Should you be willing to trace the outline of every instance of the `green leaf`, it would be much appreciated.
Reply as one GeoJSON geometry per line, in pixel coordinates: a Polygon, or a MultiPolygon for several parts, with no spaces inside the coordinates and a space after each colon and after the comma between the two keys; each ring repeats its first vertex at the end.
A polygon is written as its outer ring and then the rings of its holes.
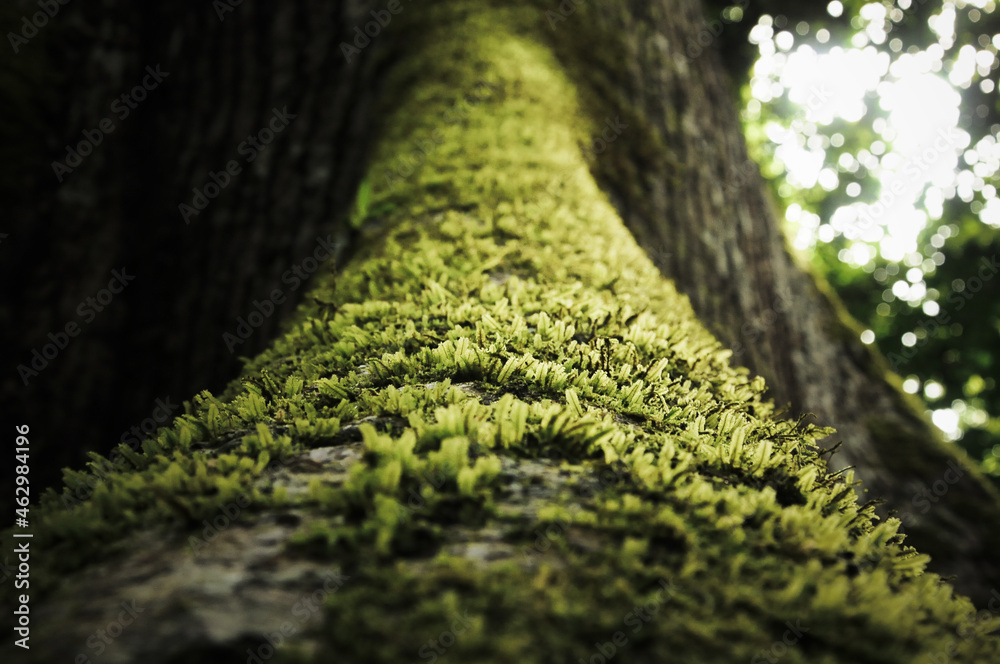
{"type": "Polygon", "coordinates": [[[350,215],[350,225],[355,228],[359,228],[367,217],[373,193],[371,179],[367,177],[360,182],[354,205],[350,215]]]}

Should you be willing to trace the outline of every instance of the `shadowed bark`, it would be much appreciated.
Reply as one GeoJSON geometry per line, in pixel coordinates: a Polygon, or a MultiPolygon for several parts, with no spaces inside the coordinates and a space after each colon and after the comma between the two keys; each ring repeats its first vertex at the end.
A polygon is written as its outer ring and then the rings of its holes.
{"type": "MultiPolygon", "coordinates": [[[[67,4],[26,44],[3,55],[15,82],[2,87],[8,97],[4,163],[14,177],[3,180],[14,202],[5,226],[0,273],[5,283],[22,285],[9,290],[0,320],[12,361],[0,382],[7,416],[31,424],[39,435],[32,481],[37,490],[57,483],[61,467],[81,464],[88,449],[106,453],[121,440],[139,440],[183,411],[181,402],[200,389],[220,389],[239,370],[239,356],[251,357],[264,348],[302,297],[320,239],[344,252],[350,241],[346,218],[370,135],[371,101],[378,91],[379,40],[349,61],[339,47],[375,3],[294,1],[277,4],[212,2],[67,4]],[[17,364],[32,370],[33,350],[42,350],[72,322],[79,332],[38,374],[21,376],[17,364]],[[122,267],[134,280],[101,311],[87,304],[122,267]],[[271,308],[270,296],[279,288],[283,295],[246,340],[237,335],[238,319],[271,308]],[[247,142],[269,128],[276,111],[293,115],[267,145],[247,142]],[[179,205],[195,206],[195,192],[224,184],[202,210],[184,217],[179,205]],[[96,134],[100,142],[67,173],[67,145],[74,150],[96,134]],[[152,85],[142,101],[131,100],[131,91],[145,79],[152,85]],[[235,163],[240,172],[225,181],[228,163],[235,163]],[[163,71],[162,81],[149,78],[148,67],[163,71]],[[112,132],[97,131],[106,118],[112,132]]],[[[35,2],[13,2],[4,9],[6,28],[40,10],[35,2]]]]}

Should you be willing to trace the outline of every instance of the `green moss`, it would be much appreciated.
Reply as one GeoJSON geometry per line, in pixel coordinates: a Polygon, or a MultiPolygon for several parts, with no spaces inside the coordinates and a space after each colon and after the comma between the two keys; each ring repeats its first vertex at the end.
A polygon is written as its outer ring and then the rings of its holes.
{"type": "MultiPolygon", "coordinates": [[[[686,299],[661,278],[587,174],[577,145],[594,130],[577,109],[573,88],[546,47],[524,28],[531,16],[455,0],[408,13],[396,29],[407,30],[416,50],[393,69],[386,88],[397,91],[370,171],[366,210],[381,210],[378,230],[367,217],[365,251],[339,274],[326,273],[286,334],[247,366],[244,377],[219,398],[201,394],[124,469],[110,472],[89,501],[67,508],[56,494],[47,495],[38,532],[41,577],[49,580],[110,553],[103,543],[154,524],[180,533],[244,491],[258,508],[294,504],[315,514],[294,538],[289,554],[337,561],[352,576],[349,584],[328,599],[316,660],[396,661],[447,657],[454,661],[586,661],[621,631],[623,661],[740,661],[769,651],[793,622],[804,627],[783,662],[920,662],[956,643],[963,658],[987,658],[999,648],[986,634],[997,622],[980,622],[968,639],[955,636],[973,609],[937,577],[923,572],[927,559],[902,544],[895,519],[881,523],[853,497],[851,476],[830,476],[815,441],[830,432],[775,418],[762,381],[728,364],[729,353],[698,323],[686,299]],[[300,498],[260,490],[253,481],[299,449],[359,440],[364,452],[341,485],[316,482],[300,498]],[[400,176],[398,151],[431,144],[407,177],[400,176]],[[458,613],[464,629],[438,651],[458,613]],[[574,174],[551,189],[552,173],[574,174]],[[482,80],[482,95],[460,102],[482,80]]],[[[83,479],[70,472],[64,498],[83,479]]]]}

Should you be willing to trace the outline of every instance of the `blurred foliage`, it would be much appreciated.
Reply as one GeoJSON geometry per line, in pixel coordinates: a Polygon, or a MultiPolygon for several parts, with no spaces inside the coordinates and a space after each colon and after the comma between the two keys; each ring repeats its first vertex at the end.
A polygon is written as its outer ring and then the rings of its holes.
{"type": "Polygon", "coordinates": [[[921,393],[936,424],[1000,483],[1000,368],[994,355],[1000,347],[1000,202],[996,192],[1000,160],[1000,109],[997,86],[1000,15],[993,0],[941,2],[916,0],[797,3],[785,0],[733,3],[706,1],[706,23],[719,32],[720,48],[739,86],[749,146],[786,214],[789,242],[797,253],[821,269],[855,318],[868,328],[862,340],[879,346],[910,392],[921,393]],[[948,116],[951,129],[939,131],[922,144],[908,146],[899,118],[935,115],[948,116]]]}

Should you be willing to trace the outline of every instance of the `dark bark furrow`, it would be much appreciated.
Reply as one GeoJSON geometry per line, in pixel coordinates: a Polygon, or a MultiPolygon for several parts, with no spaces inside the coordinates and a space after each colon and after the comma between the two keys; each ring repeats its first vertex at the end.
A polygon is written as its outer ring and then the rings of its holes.
{"type": "MultiPolygon", "coordinates": [[[[322,3],[315,0],[269,5],[247,0],[219,19],[211,2],[184,2],[136,7],[109,1],[100,6],[67,5],[28,47],[47,50],[45,65],[64,74],[49,107],[33,110],[34,117],[51,117],[49,134],[24,137],[16,147],[23,154],[42,155],[31,163],[31,176],[38,186],[18,191],[0,276],[25,284],[10,304],[7,344],[15,358],[3,380],[3,400],[13,402],[9,411],[36,425],[52,465],[33,467],[33,483],[39,490],[56,482],[62,466],[79,466],[87,449],[108,452],[123,431],[151,416],[157,397],[177,403],[204,388],[219,390],[239,371],[238,355],[252,356],[264,347],[305,291],[281,283],[281,274],[313,252],[319,234],[343,235],[340,223],[358,185],[356,166],[369,139],[367,101],[374,87],[369,64],[386,45],[375,42],[349,64],[336,47],[374,3],[365,1],[322,3]],[[14,367],[32,362],[31,351],[77,317],[76,305],[107,285],[110,271],[125,266],[137,279],[25,388],[14,367]],[[113,100],[143,79],[145,66],[158,64],[171,75],[125,118],[60,186],[51,170],[52,160],[65,161],[65,145],[80,142],[82,130],[95,128],[113,100]],[[251,164],[236,149],[248,134],[266,126],[273,107],[305,111],[251,164]],[[246,342],[230,353],[221,337],[276,287],[288,297],[246,342]],[[210,171],[218,173],[234,158],[243,169],[189,225],[184,223],[177,205],[192,203],[192,188],[204,189],[210,171]],[[270,171],[261,179],[254,171],[265,159],[270,171]],[[48,416],[54,403],[59,403],[60,417],[48,416]],[[309,34],[318,48],[302,48],[309,34]]],[[[32,2],[17,2],[17,16],[38,9],[32,2]]],[[[17,72],[33,62],[27,57],[13,62],[17,72]]],[[[38,73],[24,70],[26,79],[43,82],[38,73]]]]}

